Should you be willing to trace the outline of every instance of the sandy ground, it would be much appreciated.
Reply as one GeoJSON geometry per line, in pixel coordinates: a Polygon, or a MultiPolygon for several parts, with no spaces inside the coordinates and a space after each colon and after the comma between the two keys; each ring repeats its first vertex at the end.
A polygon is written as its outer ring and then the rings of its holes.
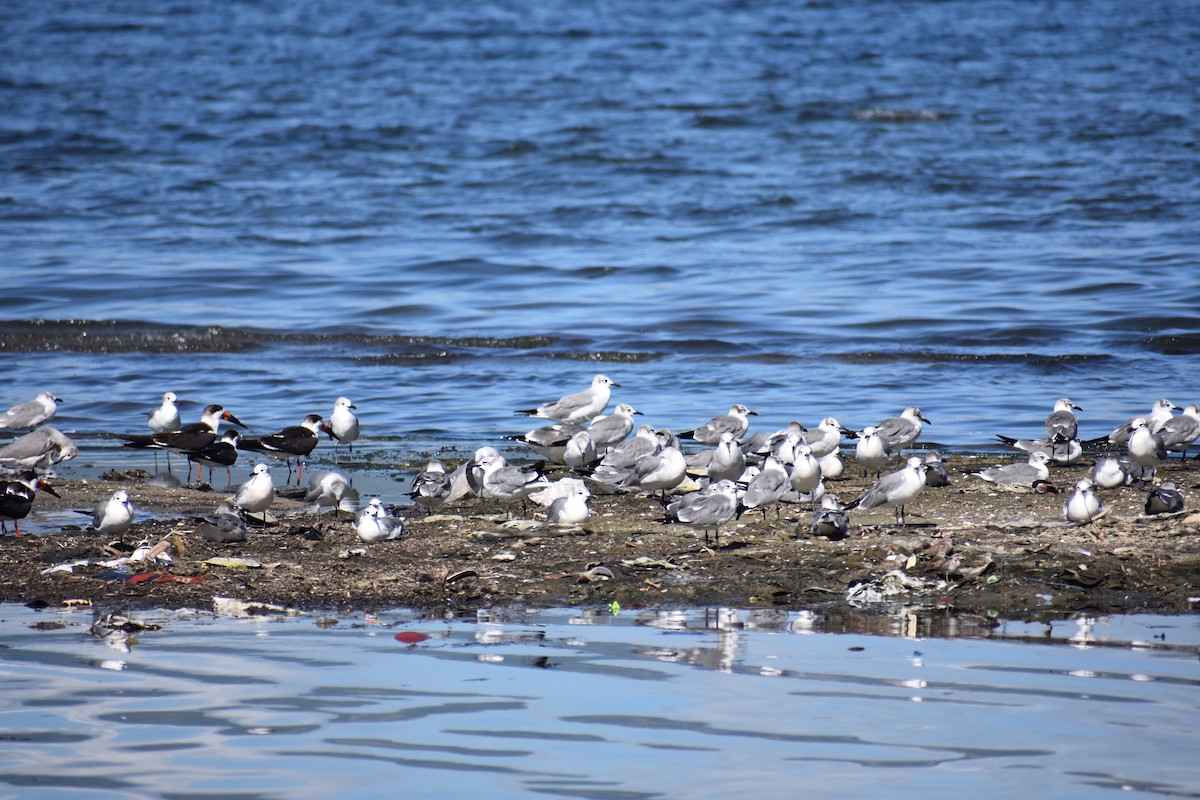
{"type": "MultiPolygon", "coordinates": [[[[531,507],[528,518],[506,522],[501,505],[471,499],[429,517],[416,508],[401,508],[407,530],[398,540],[365,545],[357,539],[349,513],[314,515],[295,500],[277,499],[272,509],[276,523],[253,530],[245,543],[216,545],[196,535],[196,515],[210,513],[224,494],[203,484],[180,488],[156,487],[137,474],[56,483],[61,499],[40,493],[31,518],[65,509],[91,507],[120,487],[129,490],[136,508],[159,514],[112,541],[83,529],[87,517],[57,533],[0,538],[0,600],[46,606],[78,601],[113,610],[141,607],[211,607],[215,596],[309,610],[355,611],[400,607],[459,612],[490,606],[708,606],[804,608],[839,606],[923,608],[931,614],[974,614],[996,618],[1045,618],[1079,612],[1154,611],[1176,613],[1195,611],[1200,590],[1200,514],[1195,513],[1198,469],[1175,461],[1159,471],[1182,487],[1190,509],[1178,515],[1146,517],[1142,510],[1148,487],[1137,485],[1101,493],[1109,512],[1101,521],[1082,527],[1065,523],[1062,508],[1071,487],[1090,467],[1090,460],[1052,470],[1051,480],[1063,493],[1000,490],[966,473],[1015,459],[993,455],[950,459],[952,486],[927,490],[910,504],[905,526],[896,525],[891,509],[851,512],[851,535],[837,542],[811,536],[807,507],[785,505],[780,516],[748,513],[722,530],[719,546],[705,547],[703,535],[676,524],[663,524],[660,503],[640,495],[593,496],[591,522],[582,528],[547,526],[540,508],[531,507]],[[98,562],[129,555],[140,541],[168,543],[172,563],[102,566],[98,562]],[[89,563],[49,572],[50,567],[85,560],[89,563]],[[215,561],[223,558],[245,559],[249,565],[215,561]]],[[[869,481],[851,464],[846,478],[828,485],[844,500],[853,499],[869,481]]]]}

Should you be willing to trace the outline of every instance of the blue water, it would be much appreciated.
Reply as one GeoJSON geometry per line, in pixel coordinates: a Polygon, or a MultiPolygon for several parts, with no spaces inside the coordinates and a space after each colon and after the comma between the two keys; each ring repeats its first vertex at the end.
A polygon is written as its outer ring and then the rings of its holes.
{"type": "Polygon", "coordinates": [[[399,611],[370,616],[237,619],[196,612],[141,612],[137,619],[158,629],[101,636],[90,610],[39,612],[0,605],[0,722],[0,782],[21,797],[376,797],[401,792],[407,797],[754,798],[925,796],[1092,798],[1103,788],[1138,797],[1196,797],[1200,789],[1194,762],[1200,634],[1193,619],[1149,616],[1081,617],[1048,625],[1022,623],[724,609],[684,612],[491,611],[467,618],[439,618],[399,611]],[[428,637],[412,647],[395,640],[397,632],[428,637]]]}
{"type": "Polygon", "coordinates": [[[1181,405],[1200,398],[1196,368],[1200,342],[1200,252],[1196,37],[1200,8],[1190,2],[793,2],[429,3],[237,2],[210,4],[23,1],[0,7],[0,241],[0,406],[49,388],[65,400],[57,422],[95,459],[117,461],[100,432],[137,432],[165,389],[178,392],[190,419],[208,402],[221,402],[260,433],[330,410],[338,394],[352,397],[364,422],[363,453],[383,463],[426,453],[462,453],[531,427],[510,413],[584,387],[600,371],[623,385],[613,402],[630,401],[653,424],[683,430],[744,401],[765,429],[832,416],[857,429],[916,403],[934,423],[923,438],[951,449],[989,447],[993,434],[1036,435],[1055,397],[1066,394],[1083,407],[1081,434],[1102,435],[1164,394],[1181,405]]]}

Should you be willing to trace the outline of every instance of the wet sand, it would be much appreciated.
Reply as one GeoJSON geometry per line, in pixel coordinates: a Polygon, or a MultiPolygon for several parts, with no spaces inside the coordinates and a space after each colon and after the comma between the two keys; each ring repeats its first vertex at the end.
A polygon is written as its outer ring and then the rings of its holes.
{"type": "MultiPolygon", "coordinates": [[[[154,486],[135,474],[54,483],[62,499],[39,493],[32,517],[58,510],[91,507],[120,487],[130,490],[135,507],[162,517],[136,524],[116,541],[83,530],[87,517],[57,533],[0,538],[0,600],[41,605],[81,602],[112,610],[143,607],[212,608],[214,596],[299,609],[351,611],[401,607],[460,613],[497,605],[561,606],[750,606],[762,604],[794,609],[836,605],[921,608],[933,614],[971,614],[999,618],[1048,618],[1081,611],[1186,613],[1196,610],[1200,576],[1200,514],[1194,501],[1200,469],[1174,460],[1158,476],[1177,481],[1189,503],[1184,513],[1149,518],[1141,513],[1148,487],[1136,485],[1100,493],[1110,512],[1102,520],[1082,527],[1066,523],[1061,509],[1074,482],[1090,469],[1090,460],[1052,470],[1051,479],[1062,494],[1001,490],[965,473],[1017,459],[993,454],[950,459],[951,487],[928,489],[910,504],[905,526],[895,524],[892,510],[852,511],[850,537],[836,542],[812,536],[806,506],[784,506],[780,516],[750,512],[723,528],[718,545],[705,546],[703,535],[678,524],[664,524],[658,501],[635,495],[593,496],[592,521],[582,528],[545,525],[542,510],[531,505],[528,518],[506,522],[502,505],[470,499],[430,516],[413,507],[399,510],[407,525],[401,539],[367,545],[358,540],[348,513],[314,515],[298,501],[278,498],[272,508],[276,523],[252,530],[247,543],[210,544],[197,535],[195,516],[211,512],[224,494],[203,484],[180,488],[154,486]],[[140,541],[170,543],[171,565],[129,564],[124,571],[96,563],[130,553],[140,541]],[[240,557],[260,566],[221,566],[208,560],[240,557]],[[87,559],[89,564],[42,575],[49,566],[87,559]]],[[[858,466],[847,465],[847,477],[827,485],[846,502],[868,484],[858,466]]]]}

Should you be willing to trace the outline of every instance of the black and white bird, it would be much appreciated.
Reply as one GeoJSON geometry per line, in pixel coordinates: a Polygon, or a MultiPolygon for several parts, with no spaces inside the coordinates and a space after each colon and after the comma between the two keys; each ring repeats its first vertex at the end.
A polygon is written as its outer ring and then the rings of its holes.
{"type": "Polygon", "coordinates": [[[212,479],[212,470],[216,468],[225,468],[227,472],[227,489],[232,486],[232,466],[237,462],[240,434],[233,430],[227,430],[216,440],[196,451],[185,451],[187,458],[198,466],[197,481],[201,480],[201,471],[203,467],[209,467],[209,478],[210,484],[212,479]]]}
{"type": "Polygon", "coordinates": [[[33,470],[24,470],[10,479],[0,481],[0,533],[7,533],[7,521],[12,521],[16,535],[20,536],[19,520],[26,518],[31,511],[38,489],[57,497],[61,496],[33,470]]]}
{"type": "Polygon", "coordinates": [[[181,453],[200,451],[217,439],[219,426],[223,421],[245,428],[244,424],[231,413],[218,404],[209,404],[202,412],[200,421],[184,425],[176,430],[145,435],[119,435],[125,442],[124,446],[134,448],[163,449],[181,453]]]}
{"type": "Polygon", "coordinates": [[[318,414],[308,414],[302,421],[300,425],[284,427],[281,431],[258,438],[242,438],[239,443],[239,449],[259,452],[270,457],[283,460],[288,468],[289,482],[292,471],[291,458],[297,460],[298,482],[302,476],[302,459],[313,451],[319,440],[319,434],[323,431],[329,432],[329,427],[318,414]]]}
{"type": "Polygon", "coordinates": [[[932,488],[939,488],[949,486],[951,482],[949,472],[939,451],[931,450],[926,453],[924,464],[926,468],[925,479],[926,486],[932,488]]]}

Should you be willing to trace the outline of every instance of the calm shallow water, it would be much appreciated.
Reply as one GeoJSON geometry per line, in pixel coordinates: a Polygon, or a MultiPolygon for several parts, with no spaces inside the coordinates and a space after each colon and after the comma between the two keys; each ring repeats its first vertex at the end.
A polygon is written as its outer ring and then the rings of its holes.
{"type": "Polygon", "coordinates": [[[303,797],[368,797],[398,791],[413,797],[544,795],[587,798],[726,797],[1029,796],[1095,797],[1097,788],[1122,789],[1136,796],[1200,796],[1192,746],[1198,734],[1200,631],[1196,617],[1089,617],[1043,625],[928,619],[720,609],[687,612],[493,611],[468,619],[435,619],[401,611],[370,618],[344,615],[334,627],[320,627],[315,617],[238,619],[193,613],[147,612],[138,616],[163,628],[106,642],[88,633],[91,611],[34,611],[9,604],[0,608],[0,713],[6,746],[0,750],[0,785],[22,797],[303,797]],[[396,641],[397,632],[425,634],[430,638],[412,646],[396,641]],[[48,622],[66,623],[59,629],[32,629],[48,622]]]}

